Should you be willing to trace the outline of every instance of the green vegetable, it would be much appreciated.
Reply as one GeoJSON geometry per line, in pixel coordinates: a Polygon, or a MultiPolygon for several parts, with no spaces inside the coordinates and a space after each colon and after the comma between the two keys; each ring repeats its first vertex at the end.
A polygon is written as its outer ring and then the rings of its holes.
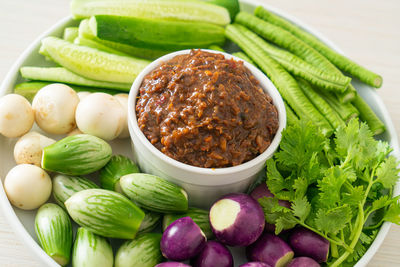
{"type": "Polygon", "coordinates": [[[284,103],[286,111],[287,121],[287,125],[292,125],[300,122],[298,117],[286,102],[284,100],[284,103]]]}
{"type": "Polygon", "coordinates": [[[114,259],[112,248],[108,240],[87,230],[87,229],[80,227],[77,231],[76,237],[73,248],[72,257],[72,267],[113,267],[114,259]]]}
{"type": "Polygon", "coordinates": [[[67,41],[72,42],[74,41],[76,37],[78,37],[79,32],[78,27],[68,27],[64,29],[63,39],[67,41]]]}
{"type": "Polygon", "coordinates": [[[359,123],[357,119],[352,119],[347,126],[341,126],[336,130],[334,140],[330,141],[312,124],[303,122],[285,129],[283,133],[279,151],[275,153],[273,158],[267,161],[267,185],[276,198],[265,198],[258,200],[264,209],[266,221],[275,224],[277,234],[284,229],[288,229],[298,225],[308,228],[330,241],[331,251],[327,265],[336,267],[345,263],[349,265],[357,261],[364,253],[375,237],[377,228],[384,220],[400,224],[400,205],[398,201],[399,197],[392,198],[390,194],[399,177],[398,163],[396,157],[388,155],[392,149],[386,142],[374,140],[373,134],[365,123],[359,123]],[[291,208],[281,207],[278,202],[278,198],[291,201],[291,208]]]}
{"type": "Polygon", "coordinates": [[[384,123],[380,120],[374,112],[364,100],[357,94],[356,98],[355,98],[352,103],[357,108],[360,113],[360,118],[367,123],[374,135],[377,135],[382,133],[386,130],[385,127],[384,123]]]}
{"type": "MultiPolygon", "coordinates": [[[[287,50],[309,63],[333,75],[344,76],[331,62],[306,43],[289,32],[279,27],[265,21],[245,12],[240,12],[236,17],[235,21],[247,27],[267,40],[287,50]]],[[[348,88],[344,94],[339,94],[341,101],[346,102],[353,100],[355,93],[354,87],[350,84],[348,88]]]]}
{"type": "Polygon", "coordinates": [[[102,44],[96,41],[83,37],[77,37],[74,41],[74,43],[81,46],[85,46],[99,50],[105,52],[122,56],[131,56],[123,52],[119,51],[115,49],[102,44]]]}
{"type": "Polygon", "coordinates": [[[308,98],[320,112],[320,113],[324,115],[334,129],[338,128],[340,126],[345,126],[345,122],[344,121],[321,96],[316,92],[314,90],[307,81],[300,79],[298,79],[298,83],[300,87],[305,94],[308,98]]]}
{"type": "Polygon", "coordinates": [[[92,173],[100,169],[107,164],[111,157],[112,150],[109,144],[100,138],[91,135],[81,134],[80,135],[68,136],[53,144],[44,148],[42,158],[42,168],[49,171],[57,172],[69,175],[83,175],[92,173]]]}
{"type": "Polygon", "coordinates": [[[156,228],[161,220],[162,215],[158,213],[149,211],[145,211],[145,216],[140,226],[138,233],[140,234],[150,232],[156,228]]]}
{"type": "Polygon", "coordinates": [[[118,250],[115,259],[115,267],[153,267],[164,260],[160,250],[160,243],[162,235],[157,233],[146,233],[139,235],[135,240],[126,241],[118,250]]]}
{"type": "Polygon", "coordinates": [[[335,95],[327,92],[319,91],[320,96],[324,99],[339,116],[347,123],[350,119],[358,117],[359,113],[359,111],[350,103],[343,103],[339,101],[335,95]]]}
{"type": "Polygon", "coordinates": [[[164,179],[153,175],[141,173],[133,173],[121,177],[120,184],[122,191],[133,201],[142,207],[149,210],[163,213],[174,212],[185,212],[188,208],[188,200],[187,193],[180,187],[164,179]]]}
{"type": "MultiPolygon", "coordinates": [[[[29,81],[31,82],[26,82],[20,83],[15,85],[14,89],[14,93],[25,97],[28,101],[32,101],[37,92],[43,87],[53,83],[54,82],[47,82],[29,81]]],[[[86,87],[67,84],[69,86],[77,92],[87,91],[88,92],[102,92],[107,93],[113,95],[121,93],[121,91],[114,90],[110,89],[97,88],[93,87],[86,87]]]]}
{"type": "Polygon", "coordinates": [[[67,176],[62,174],[58,174],[53,178],[52,183],[53,188],[52,191],[53,197],[57,203],[62,207],[65,208],[64,203],[67,199],[77,192],[88,189],[95,188],[99,187],[93,182],[86,178],[81,177],[77,177],[67,176]]]}
{"type": "Polygon", "coordinates": [[[63,209],[57,205],[52,203],[48,203],[41,206],[38,211],[35,218],[35,229],[36,235],[43,250],[59,264],[62,266],[66,266],[69,262],[71,252],[73,235],[71,222],[69,217],[63,209]]]}
{"type": "Polygon", "coordinates": [[[74,44],[55,37],[47,37],[42,40],[42,46],[40,51],[43,55],[48,56],[57,63],[62,66],[73,72],[90,79],[109,82],[120,83],[132,83],[142,69],[150,63],[146,60],[131,57],[119,56],[104,52],[91,48],[74,44]]]}
{"type": "Polygon", "coordinates": [[[173,222],[180,218],[187,217],[191,217],[195,223],[199,226],[208,239],[212,239],[214,235],[213,234],[210,224],[209,219],[209,212],[206,210],[204,210],[196,208],[190,208],[184,213],[164,214],[162,225],[162,229],[164,232],[166,228],[173,222]]]}
{"type": "Polygon", "coordinates": [[[221,47],[217,45],[212,45],[207,48],[213,50],[214,50],[222,52],[225,52],[225,50],[221,47]]]}
{"type": "Polygon", "coordinates": [[[72,72],[65,68],[61,67],[22,67],[20,70],[22,77],[30,80],[49,81],[62,83],[73,84],[82,86],[97,87],[103,88],[118,89],[127,92],[130,90],[131,84],[118,83],[104,82],[88,79],[78,75],[72,72]]]}
{"type": "Polygon", "coordinates": [[[299,27],[287,20],[274,14],[260,6],[255,9],[255,15],[265,20],[290,32],[318,51],[344,72],[352,75],[367,84],[377,88],[381,87],[382,83],[382,77],[366,69],[343,55],[336,52],[311,34],[305,31],[299,27]]]}
{"type": "Polygon", "coordinates": [[[225,25],[230,23],[229,12],[225,8],[198,1],[190,0],[112,0],[73,0],[71,3],[71,10],[75,19],[80,19],[90,17],[94,15],[111,15],[129,17],[146,18],[172,20],[194,21],[225,25]]]}
{"type": "Polygon", "coordinates": [[[200,0],[211,4],[219,5],[217,6],[225,7],[229,12],[231,20],[233,21],[236,15],[240,10],[239,0],[200,0]]]}
{"type": "MultiPolygon", "coordinates": [[[[84,19],[86,20],[82,20],[79,26],[79,39],[77,40],[78,44],[80,40],[90,40],[97,43],[98,49],[103,50],[107,47],[109,52],[111,48],[113,50],[122,52],[131,56],[136,57],[148,59],[155,59],[173,51],[158,50],[160,49],[139,48],[129,45],[119,43],[101,39],[94,35],[92,31],[89,26],[89,19],[84,19]],[[102,49],[99,49],[100,45],[102,45],[102,49]]],[[[86,42],[85,46],[87,45],[87,41],[86,42]]]]}
{"type": "Polygon", "coordinates": [[[116,191],[122,193],[119,182],[120,178],[126,174],[137,173],[140,171],[138,167],[132,160],[127,157],[120,155],[114,155],[106,165],[101,169],[99,174],[101,187],[109,190],[116,191]]]}
{"type": "Polygon", "coordinates": [[[90,19],[89,24],[92,31],[97,37],[101,39],[144,48],[152,48],[164,50],[180,50],[190,48],[206,48],[213,44],[219,45],[223,45],[225,40],[223,27],[217,25],[200,22],[193,22],[173,21],[157,19],[137,18],[115,16],[103,15],[96,15],[90,19]]]}
{"type": "Polygon", "coordinates": [[[255,65],[254,61],[249,58],[245,53],[241,52],[234,52],[236,53],[232,53],[232,55],[244,60],[253,65],[255,65]]]}
{"type": "Polygon", "coordinates": [[[307,98],[299,87],[295,79],[278,63],[273,59],[252,40],[259,38],[257,35],[253,34],[247,29],[241,25],[233,24],[226,27],[226,33],[227,37],[237,44],[261,69],[272,81],[282,96],[293,109],[299,115],[300,119],[309,121],[310,120],[321,128],[328,137],[334,131],[328,121],[324,118],[307,98]],[[244,32],[248,32],[245,36],[244,32]],[[252,34],[252,38],[248,37],[252,34]]]}
{"type": "Polygon", "coordinates": [[[67,200],[65,204],[69,214],[76,223],[94,233],[106,237],[126,239],[133,239],[136,235],[137,232],[144,217],[144,212],[128,199],[119,193],[107,190],[99,189],[88,189],[76,193],[67,200]]]}

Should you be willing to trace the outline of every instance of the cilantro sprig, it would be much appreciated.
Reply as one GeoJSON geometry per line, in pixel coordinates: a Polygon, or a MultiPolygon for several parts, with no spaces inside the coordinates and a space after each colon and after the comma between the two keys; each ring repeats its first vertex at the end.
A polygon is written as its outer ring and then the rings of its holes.
{"type": "Polygon", "coordinates": [[[399,171],[397,159],[390,155],[391,149],[388,143],[375,140],[372,133],[366,124],[353,119],[344,127],[339,127],[336,131],[333,139],[329,139],[321,133],[310,123],[301,122],[286,129],[283,133],[279,151],[267,163],[267,185],[276,198],[264,198],[259,200],[263,208],[267,222],[275,224],[277,234],[283,230],[292,228],[296,225],[300,225],[317,233],[331,242],[330,249],[329,266],[349,265],[359,259],[373,241],[381,224],[386,220],[400,225],[400,206],[398,202],[399,197],[391,197],[392,189],[398,179],[399,171]],[[291,201],[291,208],[282,207],[278,203],[278,199],[291,201]]]}

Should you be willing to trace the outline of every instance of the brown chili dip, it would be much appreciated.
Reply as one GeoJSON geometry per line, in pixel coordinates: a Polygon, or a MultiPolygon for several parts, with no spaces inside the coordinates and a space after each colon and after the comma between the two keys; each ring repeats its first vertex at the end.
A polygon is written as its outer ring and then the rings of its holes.
{"type": "Polygon", "coordinates": [[[136,109],[139,128],[153,145],[166,155],[181,162],[197,167],[216,168],[235,166],[250,160],[263,152],[268,148],[278,129],[278,112],[272,101],[271,97],[263,91],[256,79],[241,61],[236,61],[232,59],[225,59],[224,55],[211,53],[199,50],[192,50],[189,54],[179,55],[161,64],[144,78],[140,88],[140,94],[136,105],[136,109]]]}

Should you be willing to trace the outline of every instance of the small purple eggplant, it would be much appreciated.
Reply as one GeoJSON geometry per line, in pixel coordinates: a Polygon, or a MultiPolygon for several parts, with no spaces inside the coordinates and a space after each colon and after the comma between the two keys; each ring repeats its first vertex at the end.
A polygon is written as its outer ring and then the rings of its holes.
{"type": "Polygon", "coordinates": [[[165,262],[163,263],[157,264],[157,265],[153,267],[190,267],[192,266],[179,262],[165,262]]]}
{"type": "Polygon", "coordinates": [[[292,248],[297,256],[304,256],[309,257],[313,259],[319,263],[327,261],[329,250],[330,244],[328,240],[317,234],[312,231],[305,228],[295,228],[289,238],[289,243],[292,248]]]}
{"type": "Polygon", "coordinates": [[[243,264],[238,267],[271,267],[271,266],[265,263],[261,262],[250,262],[243,264]]]}
{"type": "Polygon", "coordinates": [[[193,267],[233,267],[233,258],[231,253],[225,246],[218,242],[214,241],[208,241],[203,249],[191,262],[193,267]]]}
{"type": "Polygon", "coordinates": [[[320,264],[315,261],[314,259],[307,257],[296,257],[298,258],[294,258],[287,266],[288,267],[320,267],[320,264]]]}

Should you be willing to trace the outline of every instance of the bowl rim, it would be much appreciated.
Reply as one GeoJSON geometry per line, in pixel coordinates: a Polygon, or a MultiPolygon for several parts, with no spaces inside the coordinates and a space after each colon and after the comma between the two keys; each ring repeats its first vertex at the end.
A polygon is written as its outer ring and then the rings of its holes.
{"type": "MultiPolygon", "coordinates": [[[[254,75],[259,82],[264,92],[268,94],[271,98],[278,111],[279,127],[269,147],[262,153],[251,160],[236,166],[220,168],[210,168],[198,167],[183,163],[168,156],[163,153],[151,144],[139,127],[137,122],[136,109],[135,109],[140,87],[145,76],[158,67],[161,63],[169,60],[178,55],[189,54],[193,49],[186,49],[167,54],[155,60],[143,69],[136,78],[129,93],[128,102],[128,123],[130,127],[130,131],[131,139],[142,144],[156,157],[165,163],[183,171],[199,174],[217,176],[238,173],[258,166],[264,162],[274,154],[280,143],[283,129],[286,127],[286,112],[282,97],[274,85],[266,75],[253,65],[244,60],[230,54],[224,52],[207,49],[199,49],[202,51],[225,55],[225,59],[233,59],[237,61],[243,62],[244,66],[254,75]]],[[[245,179],[246,177],[239,179],[232,178],[226,183],[231,183],[245,179]]],[[[209,185],[208,181],[188,181],[200,184],[209,185]]]]}

